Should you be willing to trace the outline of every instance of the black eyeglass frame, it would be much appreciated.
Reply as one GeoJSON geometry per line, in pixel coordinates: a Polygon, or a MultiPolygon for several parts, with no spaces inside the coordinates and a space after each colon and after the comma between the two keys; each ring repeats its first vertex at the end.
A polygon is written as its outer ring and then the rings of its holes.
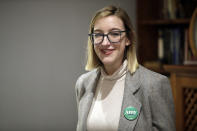
{"type": "MultiPolygon", "coordinates": [[[[94,42],[93,35],[97,34],[95,33],[88,34],[88,36],[90,36],[91,41],[93,45],[99,45],[100,44],[103,42],[105,36],[106,36],[110,43],[114,43],[112,44],[120,42],[121,38],[118,42],[113,42],[110,40],[108,35],[113,32],[110,32],[106,34],[102,34],[102,39],[100,43],[96,43],[96,44],[94,42]]],[[[123,32],[128,32],[125,30],[121,31],[120,29],[120,31],[116,31],[114,32],[119,32],[120,34],[120,39],[123,32]]]]}

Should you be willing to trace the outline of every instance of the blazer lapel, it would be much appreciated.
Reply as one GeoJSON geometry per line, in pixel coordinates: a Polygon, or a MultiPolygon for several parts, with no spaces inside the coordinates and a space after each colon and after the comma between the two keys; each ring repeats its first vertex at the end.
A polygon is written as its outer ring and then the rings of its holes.
{"type": "Polygon", "coordinates": [[[97,69],[96,72],[91,75],[90,76],[88,79],[87,83],[84,84],[85,89],[85,93],[81,100],[80,99],[78,114],[79,112],[78,116],[80,116],[78,121],[79,122],[78,124],[77,131],[79,130],[82,131],[86,131],[87,129],[86,125],[87,121],[87,117],[91,106],[94,95],[96,85],[98,81],[100,75],[100,71],[101,70],[97,69]]]}
{"type": "Polygon", "coordinates": [[[131,74],[132,73],[128,72],[125,80],[125,86],[123,100],[121,111],[119,125],[118,130],[120,131],[124,130],[125,131],[133,131],[138,120],[139,114],[140,116],[141,104],[135,96],[135,92],[136,94],[140,87],[140,77],[139,68],[138,68],[135,73],[131,74]],[[138,111],[138,115],[136,119],[132,120],[128,120],[124,115],[124,110],[128,107],[133,107],[138,111]]]}

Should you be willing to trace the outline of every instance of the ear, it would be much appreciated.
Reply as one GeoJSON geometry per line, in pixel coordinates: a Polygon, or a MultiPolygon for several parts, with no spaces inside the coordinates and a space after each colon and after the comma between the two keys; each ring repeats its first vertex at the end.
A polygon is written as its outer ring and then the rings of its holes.
{"type": "Polygon", "coordinates": [[[126,39],[125,43],[126,41],[125,45],[128,46],[131,44],[128,38],[126,38],[126,39]]]}

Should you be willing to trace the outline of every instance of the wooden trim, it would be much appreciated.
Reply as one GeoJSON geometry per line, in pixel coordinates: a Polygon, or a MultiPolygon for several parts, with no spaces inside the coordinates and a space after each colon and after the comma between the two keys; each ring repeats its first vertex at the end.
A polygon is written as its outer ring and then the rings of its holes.
{"type": "Polygon", "coordinates": [[[167,65],[163,67],[166,71],[170,72],[171,76],[170,74],[171,85],[174,99],[175,106],[176,120],[176,130],[179,131],[183,131],[186,129],[186,125],[188,125],[188,123],[186,124],[187,119],[185,117],[186,110],[186,106],[184,102],[185,97],[184,90],[188,88],[195,88],[196,90],[197,86],[197,66],[179,66],[171,65],[167,65]]]}
{"type": "Polygon", "coordinates": [[[172,65],[164,65],[164,70],[168,72],[179,73],[193,73],[191,74],[197,73],[197,65],[192,66],[188,66],[180,65],[182,66],[172,65]]]}

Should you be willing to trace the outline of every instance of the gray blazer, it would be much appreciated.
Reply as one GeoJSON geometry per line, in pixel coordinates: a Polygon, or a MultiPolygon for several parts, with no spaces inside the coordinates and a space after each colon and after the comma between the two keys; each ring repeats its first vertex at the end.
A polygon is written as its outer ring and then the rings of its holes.
{"type": "MultiPolygon", "coordinates": [[[[126,76],[124,93],[122,105],[121,109],[121,113],[119,122],[118,131],[175,131],[174,112],[174,107],[172,94],[169,81],[166,77],[157,73],[151,71],[140,65],[136,72],[132,74],[129,72],[127,72],[126,76]],[[123,113],[125,108],[130,106],[135,107],[139,113],[136,119],[132,120],[128,120],[125,118],[123,113]]],[[[78,110],[78,118],[77,131],[86,131],[87,129],[86,124],[87,126],[87,119],[88,115],[94,95],[96,86],[100,75],[100,71],[99,68],[91,71],[80,76],[77,81],[75,89],[76,93],[77,102],[78,110]]]]}

